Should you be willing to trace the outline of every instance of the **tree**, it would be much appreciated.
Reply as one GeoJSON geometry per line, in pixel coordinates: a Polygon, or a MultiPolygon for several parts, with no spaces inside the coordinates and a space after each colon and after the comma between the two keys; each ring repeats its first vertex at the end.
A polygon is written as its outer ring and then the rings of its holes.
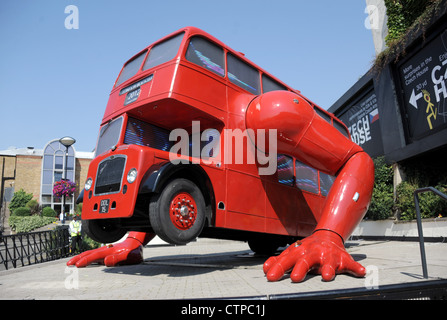
{"type": "Polygon", "coordinates": [[[20,191],[15,192],[11,201],[8,207],[11,213],[16,209],[20,207],[26,207],[26,204],[33,198],[33,194],[31,193],[27,193],[22,189],[18,190],[20,191]]]}

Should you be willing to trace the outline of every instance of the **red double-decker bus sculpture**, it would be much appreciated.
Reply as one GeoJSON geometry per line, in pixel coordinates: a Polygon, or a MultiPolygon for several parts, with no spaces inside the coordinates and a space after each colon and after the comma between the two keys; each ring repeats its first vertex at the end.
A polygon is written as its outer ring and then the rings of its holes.
{"type": "Polygon", "coordinates": [[[94,262],[104,263],[109,266],[142,262],[142,247],[157,235],[170,244],[185,244],[199,237],[206,237],[247,241],[253,252],[273,255],[279,247],[292,244],[278,256],[273,256],[264,263],[264,271],[269,281],[277,281],[289,270],[292,281],[302,281],[310,270],[320,273],[325,281],[332,280],[337,273],[347,272],[363,277],[366,270],[345,251],[344,242],[362,219],[368,207],[373,189],[374,171],[372,160],[360,147],[351,141],[348,130],[343,123],[302,95],[251,62],[241,53],[235,51],[200,29],[189,27],[180,30],[147,47],[129,60],[122,69],[111,92],[99,133],[95,157],[90,165],[84,190],[81,194],[83,230],[95,241],[112,244],[129,233],[124,241],[80,254],[69,261],[68,265],[82,267],[94,262]]]}

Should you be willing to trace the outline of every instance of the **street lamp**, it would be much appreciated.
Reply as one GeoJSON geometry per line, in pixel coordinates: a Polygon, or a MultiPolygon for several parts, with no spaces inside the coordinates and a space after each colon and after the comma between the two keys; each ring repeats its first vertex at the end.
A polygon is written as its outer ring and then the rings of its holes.
{"type": "MultiPolygon", "coordinates": [[[[65,158],[64,174],[64,178],[62,179],[66,180],[67,176],[67,165],[68,151],[69,147],[75,143],[76,141],[74,138],[67,136],[60,139],[59,140],[60,143],[66,147],[65,158]]],[[[65,195],[64,193],[63,198],[62,212],[64,219],[65,217],[65,195]]]]}

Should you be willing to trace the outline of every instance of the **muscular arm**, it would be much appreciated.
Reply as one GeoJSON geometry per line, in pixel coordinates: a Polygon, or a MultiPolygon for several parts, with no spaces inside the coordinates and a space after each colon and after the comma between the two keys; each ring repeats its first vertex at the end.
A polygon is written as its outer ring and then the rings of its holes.
{"type": "Polygon", "coordinates": [[[144,246],[156,236],[154,234],[141,232],[130,232],[125,240],[121,243],[108,245],[100,248],[84,252],[76,256],[68,261],[67,264],[69,266],[73,265],[77,267],[84,267],[93,263],[102,263],[109,267],[121,264],[135,264],[143,262],[143,254],[142,250],[144,246]]]}
{"type": "Polygon", "coordinates": [[[277,91],[261,95],[251,102],[247,112],[246,119],[247,128],[253,129],[255,133],[260,129],[277,131],[277,152],[291,155],[319,170],[337,177],[328,195],[320,218],[313,234],[305,239],[298,245],[292,245],[278,257],[272,257],[264,264],[264,270],[269,280],[274,281],[278,280],[288,271],[293,269],[291,277],[293,281],[302,281],[308,271],[312,270],[323,275],[323,280],[332,280],[336,273],[348,272],[361,277],[366,273],[364,268],[353,260],[344,248],[344,242],[350,235],[366,213],[371,198],[374,181],[374,167],[371,158],[357,145],[343,135],[330,124],[320,117],[316,113],[306,100],[300,96],[290,92],[277,91]]]}

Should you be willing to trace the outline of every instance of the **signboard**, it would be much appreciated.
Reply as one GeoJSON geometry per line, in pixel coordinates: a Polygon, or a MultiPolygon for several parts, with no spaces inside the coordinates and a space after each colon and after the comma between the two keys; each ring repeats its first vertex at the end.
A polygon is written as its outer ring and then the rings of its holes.
{"type": "Polygon", "coordinates": [[[352,140],[359,145],[372,157],[380,156],[384,154],[380,124],[379,110],[377,104],[377,99],[373,88],[370,88],[353,103],[348,106],[347,111],[338,117],[342,121],[345,123],[349,130],[352,140]]]}
{"type": "Polygon", "coordinates": [[[420,139],[447,127],[447,30],[444,30],[441,34],[434,39],[408,60],[398,67],[398,73],[403,93],[404,110],[406,117],[409,138],[412,141],[420,139]]]}

